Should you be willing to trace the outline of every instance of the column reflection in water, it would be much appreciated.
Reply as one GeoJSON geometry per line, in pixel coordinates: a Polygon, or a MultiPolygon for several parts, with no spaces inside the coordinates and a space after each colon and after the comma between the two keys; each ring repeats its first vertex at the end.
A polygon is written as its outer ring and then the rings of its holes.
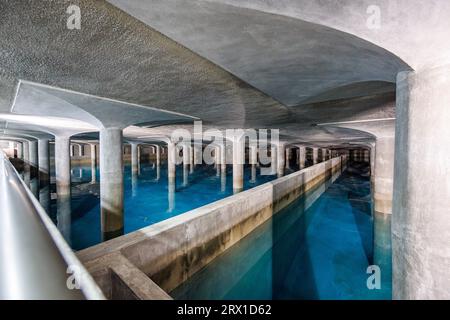
{"type": "Polygon", "coordinates": [[[221,192],[225,192],[226,190],[226,171],[227,167],[226,162],[227,151],[226,146],[223,142],[220,146],[220,167],[221,173],[220,171],[221,179],[221,192]]]}
{"type": "Polygon", "coordinates": [[[24,142],[23,153],[24,158],[23,167],[23,177],[25,184],[29,187],[30,187],[31,173],[30,169],[29,156],[29,149],[28,142],[24,142]]]}
{"type": "Polygon", "coordinates": [[[217,146],[215,149],[215,158],[214,156],[215,162],[216,172],[216,176],[219,177],[221,173],[221,168],[220,164],[221,160],[221,153],[220,146],[217,146]]]}
{"type": "Polygon", "coordinates": [[[183,186],[187,186],[188,185],[189,173],[189,162],[190,164],[189,158],[190,156],[189,145],[185,144],[182,149],[183,157],[183,186]]]}
{"type": "Polygon", "coordinates": [[[226,183],[227,179],[226,168],[226,164],[221,164],[221,192],[225,192],[226,190],[226,183]]]}
{"type": "Polygon", "coordinates": [[[194,172],[194,149],[191,145],[189,148],[189,162],[190,170],[190,174],[193,174],[194,172]]]}
{"type": "Polygon", "coordinates": [[[271,174],[274,175],[277,173],[277,160],[276,155],[277,157],[277,151],[276,147],[272,146],[271,149],[270,154],[271,152],[271,174]]]}
{"type": "MultiPolygon", "coordinates": [[[[160,173],[161,167],[160,163],[156,165],[156,176],[155,180],[158,181],[160,180],[160,173]]],[[[155,169],[155,164],[153,164],[153,169],[155,169]]]]}
{"type": "Polygon", "coordinates": [[[71,198],[70,194],[68,195],[58,195],[57,202],[57,227],[66,241],[70,246],[71,240],[71,198]]]}
{"type": "Polygon", "coordinates": [[[392,282],[392,272],[391,249],[391,214],[385,214],[374,211],[373,222],[374,231],[373,234],[374,238],[373,245],[373,264],[379,266],[381,273],[381,289],[382,289],[392,282]]]}
{"type": "Polygon", "coordinates": [[[48,214],[50,214],[51,205],[51,201],[50,186],[48,185],[44,186],[42,186],[39,191],[39,201],[41,205],[48,214]]]}
{"type": "Polygon", "coordinates": [[[168,169],[168,212],[172,212],[174,210],[175,206],[175,200],[176,178],[176,151],[177,149],[175,144],[169,141],[168,146],[168,153],[167,157],[168,169]]]}
{"type": "Polygon", "coordinates": [[[131,177],[132,196],[132,197],[136,197],[137,193],[138,183],[138,173],[133,171],[131,177]]]}
{"type": "Polygon", "coordinates": [[[256,164],[251,164],[251,176],[250,183],[256,183],[256,164]]]}
{"type": "Polygon", "coordinates": [[[37,198],[39,197],[39,182],[38,178],[34,177],[36,178],[31,179],[29,182],[30,189],[33,195],[37,198]]]}
{"type": "Polygon", "coordinates": [[[169,214],[171,211],[172,213],[175,208],[175,181],[169,179],[168,188],[168,210],[169,214]]]}
{"type": "Polygon", "coordinates": [[[91,147],[91,184],[95,184],[96,182],[96,145],[92,144],[91,147]]]}

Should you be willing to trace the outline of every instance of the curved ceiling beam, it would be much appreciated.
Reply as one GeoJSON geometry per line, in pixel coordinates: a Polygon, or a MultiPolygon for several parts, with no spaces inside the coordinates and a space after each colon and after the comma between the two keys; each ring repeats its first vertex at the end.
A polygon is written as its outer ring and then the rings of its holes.
{"type": "MultiPolygon", "coordinates": [[[[334,88],[368,81],[395,82],[397,73],[411,68],[400,59],[384,48],[356,36],[322,24],[318,21],[311,22],[278,14],[268,13],[261,10],[247,9],[246,4],[253,1],[240,1],[235,5],[231,5],[226,2],[193,0],[187,2],[183,0],[156,0],[149,2],[145,0],[110,0],[108,1],[146,24],[218,65],[248,83],[287,106],[297,105],[334,88]]],[[[348,98],[351,91],[338,98],[348,98]]],[[[375,88],[367,87],[368,94],[375,88]]],[[[277,6],[277,2],[272,3],[277,6]]]]}
{"type": "Polygon", "coordinates": [[[206,0],[207,2],[225,4],[303,20],[322,25],[350,34],[370,42],[385,49],[400,58],[412,68],[417,70],[425,66],[450,62],[450,42],[446,41],[450,27],[450,2],[439,0],[399,0],[395,1],[389,0],[350,0],[328,1],[292,0],[206,0]],[[376,20],[379,12],[379,21],[376,20]]]}

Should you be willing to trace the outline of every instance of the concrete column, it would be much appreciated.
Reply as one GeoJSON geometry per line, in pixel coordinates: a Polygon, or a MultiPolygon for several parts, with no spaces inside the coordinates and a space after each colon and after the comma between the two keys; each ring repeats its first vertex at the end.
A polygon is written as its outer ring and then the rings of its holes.
{"type": "Polygon", "coordinates": [[[140,175],[141,171],[141,147],[142,146],[138,145],[137,150],[138,167],[138,175],[140,175]]]}
{"type": "MultiPolygon", "coordinates": [[[[391,245],[390,224],[392,209],[393,178],[394,158],[394,137],[377,137],[376,143],[375,162],[375,170],[373,180],[373,211],[374,231],[373,264],[379,266],[381,271],[381,278],[383,282],[391,281],[391,245]]],[[[357,151],[360,154],[361,149],[357,151]]]]}
{"type": "MultiPolygon", "coordinates": [[[[394,299],[450,299],[450,218],[449,214],[450,202],[450,128],[449,124],[450,114],[450,64],[414,72],[401,72],[397,78],[397,92],[396,121],[394,200],[392,220],[393,294],[394,299]]],[[[374,171],[377,175],[377,166],[374,171]]]]}
{"type": "Polygon", "coordinates": [[[123,200],[124,196],[123,191],[123,158],[122,154],[123,146],[123,141],[122,130],[118,128],[104,128],[100,130],[100,171],[101,217],[102,239],[105,241],[114,238],[123,234],[124,223],[123,216],[123,200]]]}
{"type": "Polygon", "coordinates": [[[74,157],[74,155],[75,151],[74,153],[75,148],[73,144],[71,144],[70,147],[70,157],[74,157]]]}
{"type": "Polygon", "coordinates": [[[169,142],[168,145],[168,178],[169,184],[174,184],[175,186],[176,172],[176,146],[173,142],[169,142]]]}
{"type": "Polygon", "coordinates": [[[220,148],[221,147],[217,146],[215,148],[215,158],[216,172],[216,176],[219,177],[220,175],[221,170],[220,161],[221,154],[220,153],[220,148]]]}
{"type": "Polygon", "coordinates": [[[328,158],[327,153],[327,149],[323,148],[321,149],[322,155],[322,161],[326,161],[328,158]]]}
{"type": "Polygon", "coordinates": [[[152,164],[150,163],[152,163],[152,159],[151,155],[154,154],[155,154],[155,158],[156,156],[156,147],[152,146],[149,146],[148,149],[149,149],[148,154],[148,163],[152,164]]]}
{"type": "Polygon", "coordinates": [[[251,173],[251,178],[250,182],[253,183],[257,182],[256,181],[256,165],[258,161],[257,158],[257,146],[251,146],[250,149],[250,155],[251,173]]]}
{"type": "Polygon", "coordinates": [[[48,185],[50,181],[50,165],[49,144],[49,140],[47,139],[40,139],[38,142],[38,150],[39,172],[39,176],[40,186],[43,187],[48,185]]]}
{"type": "Polygon", "coordinates": [[[195,143],[194,146],[194,165],[201,165],[203,161],[202,160],[202,145],[195,143]]]}
{"type": "Polygon", "coordinates": [[[132,175],[137,175],[138,171],[138,165],[139,161],[138,156],[138,144],[136,143],[131,143],[131,167],[132,175]]]}
{"type": "Polygon", "coordinates": [[[71,192],[70,153],[70,138],[67,136],[55,136],[55,174],[56,180],[57,202],[57,227],[65,239],[70,243],[71,227],[71,192]]]}
{"type": "Polygon", "coordinates": [[[375,168],[375,144],[373,144],[370,150],[370,165],[371,183],[371,184],[372,189],[374,184],[375,168]]]}
{"type": "Polygon", "coordinates": [[[226,161],[226,144],[224,143],[220,145],[220,157],[221,177],[221,192],[225,192],[226,190],[226,170],[227,166],[226,161]]]}
{"type": "Polygon", "coordinates": [[[304,147],[300,146],[298,150],[299,154],[299,168],[300,170],[304,168],[305,168],[306,162],[306,147],[304,147]]]}
{"type": "Polygon", "coordinates": [[[174,142],[169,142],[167,147],[168,167],[168,212],[172,212],[175,208],[175,201],[176,181],[176,156],[177,148],[174,142]]]}
{"type": "Polygon", "coordinates": [[[313,165],[317,164],[318,162],[318,148],[312,148],[313,161],[313,165]]]}
{"type": "Polygon", "coordinates": [[[26,185],[29,186],[30,186],[30,182],[31,178],[30,176],[29,153],[29,145],[28,141],[24,141],[23,144],[23,169],[23,179],[26,185]]]}
{"type": "Polygon", "coordinates": [[[379,213],[386,214],[391,214],[392,212],[393,179],[394,159],[394,137],[378,137],[376,141],[375,166],[374,187],[374,210],[379,213]]]}
{"type": "Polygon", "coordinates": [[[194,148],[191,146],[189,146],[189,163],[190,173],[191,175],[194,171],[194,148]]]}
{"type": "Polygon", "coordinates": [[[29,142],[29,162],[31,167],[30,169],[31,175],[31,179],[37,178],[38,176],[38,169],[39,171],[38,162],[38,142],[37,140],[33,140],[29,142]]]}
{"type": "Polygon", "coordinates": [[[245,148],[245,140],[241,137],[234,137],[233,144],[233,193],[237,193],[243,190],[243,176],[244,170],[243,166],[245,161],[244,153],[245,151],[244,146],[245,148]]]}
{"type": "Polygon", "coordinates": [[[370,158],[369,154],[370,156],[370,151],[366,149],[364,151],[364,162],[368,163],[370,162],[370,158]]]}
{"type": "Polygon", "coordinates": [[[161,163],[161,147],[158,145],[155,146],[156,159],[156,163],[157,167],[159,167],[161,163]]]}
{"type": "Polygon", "coordinates": [[[90,144],[90,148],[91,166],[91,184],[95,184],[96,182],[96,166],[97,158],[96,149],[96,145],[94,144],[90,144]]]}
{"type": "Polygon", "coordinates": [[[56,185],[57,193],[58,197],[63,196],[70,195],[71,191],[70,186],[71,181],[69,148],[70,150],[70,138],[67,136],[55,136],[55,167],[56,185]]]}
{"type": "Polygon", "coordinates": [[[285,144],[283,143],[279,143],[277,147],[277,175],[278,177],[282,177],[284,175],[285,161],[285,144]]]}
{"type": "Polygon", "coordinates": [[[183,186],[187,186],[188,185],[189,167],[189,159],[190,155],[189,146],[188,144],[183,144],[182,148],[183,160],[183,186]]]}
{"type": "Polygon", "coordinates": [[[83,157],[84,155],[84,148],[83,144],[78,144],[78,155],[79,157],[83,157]]]}
{"type": "Polygon", "coordinates": [[[286,148],[285,153],[286,153],[285,156],[285,165],[286,169],[290,169],[290,158],[291,148],[286,148]]]}
{"type": "Polygon", "coordinates": [[[17,158],[22,159],[23,159],[23,144],[19,142],[16,143],[17,151],[17,158]]]}
{"type": "Polygon", "coordinates": [[[7,157],[14,158],[15,156],[15,148],[14,143],[13,141],[9,141],[8,144],[8,148],[3,150],[7,151],[6,152],[7,157]]]}
{"type": "Polygon", "coordinates": [[[275,146],[271,146],[270,148],[271,164],[271,174],[273,175],[277,173],[277,148],[275,146]]]}

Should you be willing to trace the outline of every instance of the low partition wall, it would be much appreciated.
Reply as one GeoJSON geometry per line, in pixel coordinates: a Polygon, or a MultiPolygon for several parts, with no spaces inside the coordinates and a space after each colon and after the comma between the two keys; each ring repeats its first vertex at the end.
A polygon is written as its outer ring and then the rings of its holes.
{"type": "Polygon", "coordinates": [[[346,157],[337,157],[226,198],[220,200],[134,232],[80,251],[78,256],[102,289],[106,297],[112,299],[171,299],[167,292],[171,291],[222,253],[267,220],[275,213],[287,206],[304,193],[322,183],[336,173],[341,171],[346,162],[346,157]]]}

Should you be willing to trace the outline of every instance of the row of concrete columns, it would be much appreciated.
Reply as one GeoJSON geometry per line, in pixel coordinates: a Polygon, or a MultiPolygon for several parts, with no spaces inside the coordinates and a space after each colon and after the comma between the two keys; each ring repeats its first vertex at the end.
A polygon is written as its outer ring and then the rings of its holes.
{"type": "MultiPolygon", "coordinates": [[[[450,127],[447,120],[450,119],[450,92],[448,88],[450,81],[450,66],[437,64],[431,68],[422,67],[421,71],[400,73],[397,80],[396,132],[395,136],[377,136],[375,146],[370,149],[370,153],[358,154],[357,158],[366,161],[369,156],[373,178],[374,211],[384,215],[393,213],[392,222],[393,269],[394,298],[406,299],[440,298],[449,296],[450,280],[448,269],[450,253],[450,220],[448,216],[450,185],[449,173],[450,127]]],[[[102,219],[102,229],[108,237],[113,236],[123,230],[123,214],[122,159],[121,155],[122,135],[121,129],[101,129],[100,136],[100,160],[102,219]]],[[[55,141],[57,182],[58,196],[70,193],[70,137],[56,136],[55,141]]],[[[234,141],[233,146],[233,188],[238,190],[242,189],[244,145],[243,141],[234,141]]],[[[23,143],[23,158],[30,164],[38,164],[36,141],[23,143]]],[[[272,159],[277,173],[281,173],[286,164],[285,151],[282,146],[278,151],[272,147],[272,159]]],[[[175,180],[175,144],[169,143],[167,150],[170,159],[168,169],[169,180],[175,180]]],[[[319,160],[319,148],[312,148],[312,161],[315,165],[319,160]]],[[[300,167],[304,166],[306,152],[299,150],[300,167]]],[[[194,165],[199,163],[198,147],[193,149],[194,165]]],[[[322,152],[324,159],[328,156],[326,152],[322,152]]],[[[45,147],[41,147],[44,155],[45,147]]]]}
{"type": "MultiPolygon", "coordinates": [[[[103,240],[107,240],[123,234],[123,162],[122,151],[123,141],[122,130],[117,128],[105,128],[100,131],[100,182],[101,224],[103,240]]],[[[84,155],[82,144],[71,143],[70,136],[58,135],[55,138],[55,173],[58,202],[58,212],[68,212],[65,219],[70,219],[71,177],[70,164],[71,158],[74,154],[74,146],[77,145],[79,149],[79,157],[84,155]]],[[[23,156],[29,164],[35,167],[39,167],[41,186],[49,184],[50,170],[49,140],[41,140],[37,141],[29,141],[24,149],[23,156]]],[[[233,142],[233,192],[242,192],[244,182],[243,178],[245,159],[245,140],[237,137],[233,142]]],[[[183,185],[187,184],[188,174],[193,172],[196,163],[200,163],[201,159],[199,153],[203,151],[201,146],[193,146],[185,144],[182,148],[183,156],[183,185]]],[[[285,166],[289,167],[286,155],[290,149],[286,148],[286,144],[282,143],[271,148],[271,157],[273,172],[280,176],[284,175],[285,166]]],[[[168,166],[169,197],[174,198],[176,170],[176,159],[177,145],[170,141],[167,145],[168,166]]],[[[218,176],[222,176],[222,189],[225,190],[226,178],[226,145],[214,146],[214,159],[218,176]]],[[[140,164],[139,143],[131,142],[131,167],[133,177],[138,174],[140,164]]],[[[251,178],[250,182],[256,182],[256,167],[258,163],[258,151],[257,147],[250,147],[251,178]]],[[[91,183],[96,183],[97,161],[96,144],[90,144],[90,150],[92,178],[91,183]]],[[[158,145],[153,145],[156,156],[156,163],[159,171],[161,161],[161,154],[166,149],[158,145]]],[[[304,168],[306,159],[306,147],[299,147],[299,167],[304,168]]],[[[69,231],[63,228],[71,223],[61,221],[61,231],[67,238],[69,231]]],[[[313,151],[317,153],[318,149],[314,147],[313,151]]]]}
{"type": "Polygon", "coordinates": [[[368,163],[370,162],[371,154],[371,150],[367,149],[363,149],[359,148],[360,149],[354,149],[350,150],[349,154],[350,156],[350,160],[356,162],[364,162],[368,163]]]}

